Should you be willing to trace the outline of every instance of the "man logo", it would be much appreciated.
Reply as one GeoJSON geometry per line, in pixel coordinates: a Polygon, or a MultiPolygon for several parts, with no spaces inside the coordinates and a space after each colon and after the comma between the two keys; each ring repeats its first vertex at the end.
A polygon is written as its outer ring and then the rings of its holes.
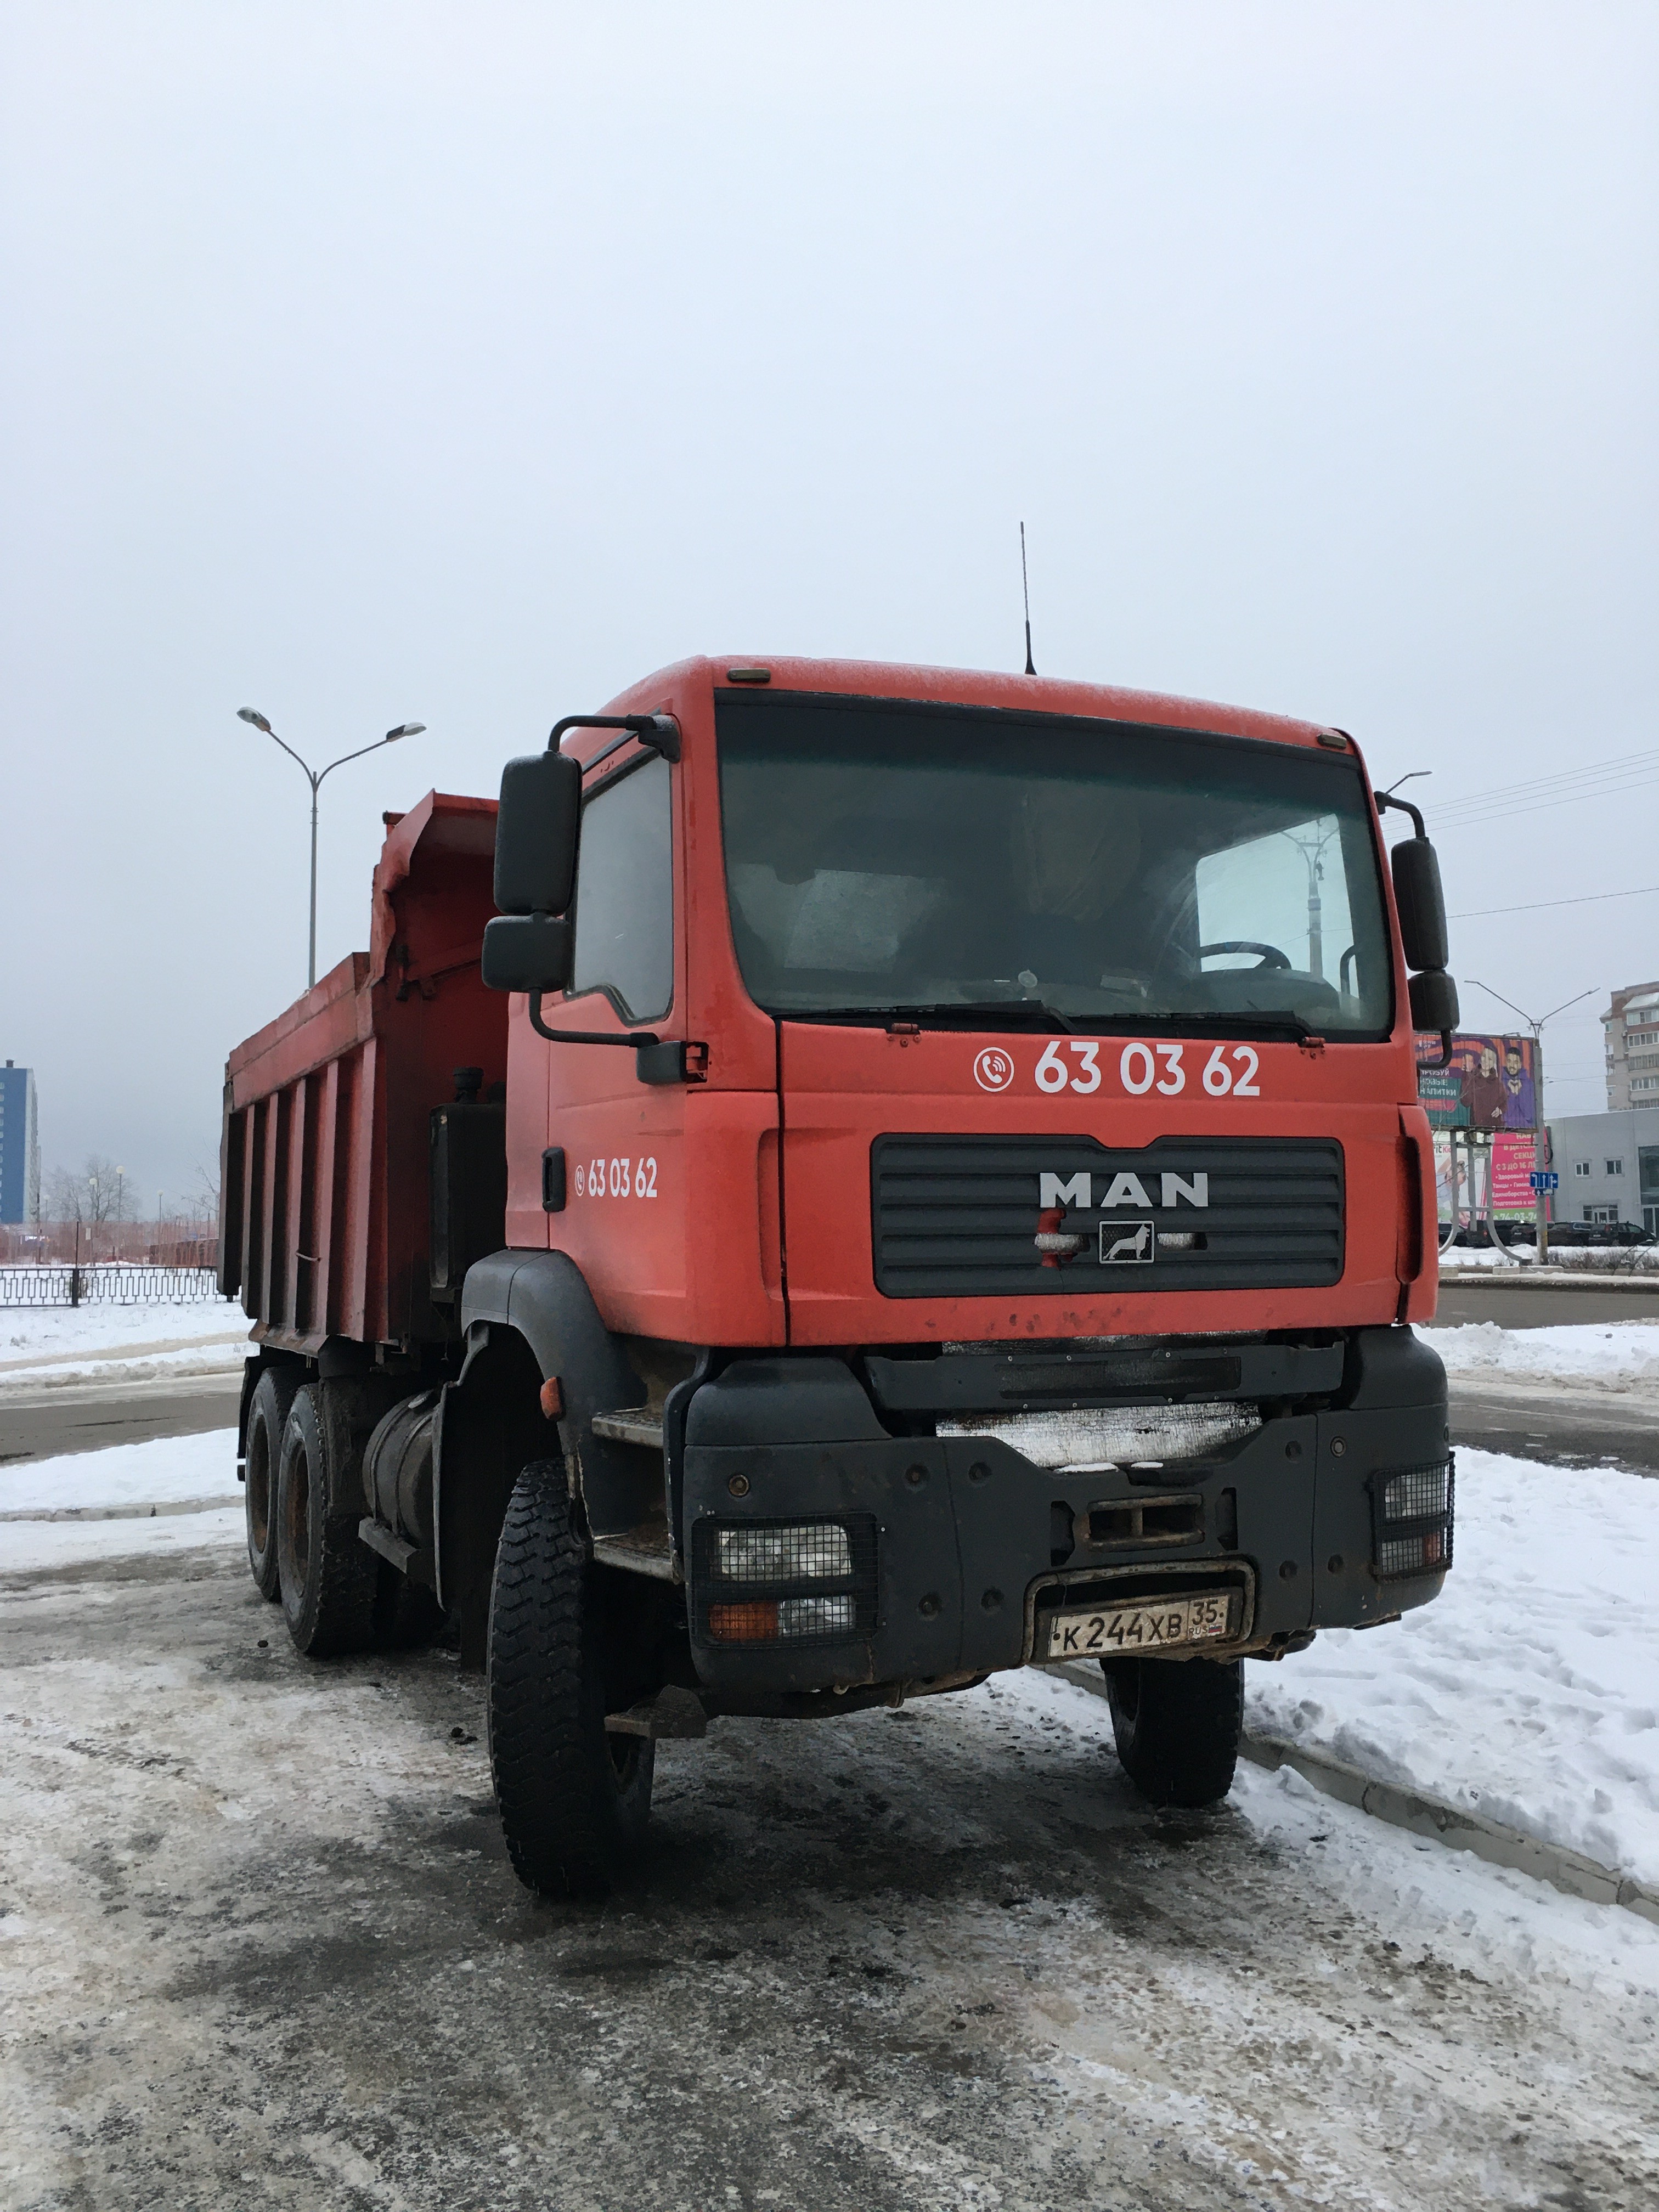
{"type": "Polygon", "coordinates": [[[1190,1177],[1164,1171],[1159,1179],[1160,1200],[1154,1201],[1139,1176],[1127,1172],[1117,1173],[1097,1200],[1094,1194],[1094,1178],[1085,1171],[1066,1177],[1045,1170],[1039,1176],[1039,1208],[1045,1211],[1054,1207],[1090,1209],[1097,1206],[1108,1211],[1127,1206],[1151,1210],[1157,1202],[1167,1212],[1183,1203],[1205,1210],[1209,1206],[1208,1173],[1196,1170],[1190,1177]]]}
{"type": "Polygon", "coordinates": [[[1100,1231],[1100,1263],[1104,1266],[1152,1263],[1155,1255],[1154,1224],[1148,1219],[1138,1223],[1119,1220],[1102,1223],[1100,1231]]]}

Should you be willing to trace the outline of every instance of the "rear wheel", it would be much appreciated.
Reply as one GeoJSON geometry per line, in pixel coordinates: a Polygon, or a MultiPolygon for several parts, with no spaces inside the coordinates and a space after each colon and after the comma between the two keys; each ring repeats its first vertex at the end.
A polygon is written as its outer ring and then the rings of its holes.
{"type": "Polygon", "coordinates": [[[1218,1662],[1196,1658],[1187,1661],[1128,1659],[1103,1660],[1118,1758],[1132,1781],[1154,1804],[1194,1808],[1212,1804],[1225,1796],[1231,1785],[1242,1735],[1243,1698],[1242,1661],[1218,1662]]]}
{"type": "Polygon", "coordinates": [[[526,1466],[515,1486],[500,1539],[491,1594],[488,1657],[488,1712],[492,1766],[509,1855],[521,1881],[547,1895],[590,1894],[607,1888],[611,1872],[640,1845],[648,1820],[655,1754],[652,1741],[605,1731],[607,1615],[620,1596],[614,1577],[592,1565],[573,1515],[562,1462],[539,1460],[526,1466]]]}
{"type": "Polygon", "coordinates": [[[296,1370],[278,1366],[266,1369],[257,1382],[249,1408],[245,1452],[245,1505],[248,1557],[252,1577],[265,1599],[275,1601],[280,1593],[276,1525],[277,1475],[283,1431],[301,1376],[296,1370]]]}
{"type": "Polygon", "coordinates": [[[301,1652],[320,1659],[365,1649],[372,1641],[379,1559],[357,1536],[362,1508],[331,1517],[328,1452],[315,1385],[296,1392],[284,1431],[278,1470],[276,1539],[282,1603],[291,1639],[301,1652]]]}

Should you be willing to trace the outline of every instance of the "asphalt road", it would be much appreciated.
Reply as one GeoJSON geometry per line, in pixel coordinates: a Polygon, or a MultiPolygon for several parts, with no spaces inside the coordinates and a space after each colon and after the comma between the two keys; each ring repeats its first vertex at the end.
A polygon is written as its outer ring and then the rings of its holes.
{"type": "Polygon", "coordinates": [[[1506,1328],[1516,1329],[1613,1322],[1651,1322],[1659,1328],[1659,1282],[1648,1288],[1613,1284],[1581,1291],[1576,1287],[1534,1286],[1500,1277],[1491,1282],[1441,1284],[1436,1322],[1444,1324],[1492,1321],[1506,1328]]]}
{"type": "Polygon", "coordinates": [[[228,1547],[0,1579],[0,1660],[18,1692],[0,1717],[0,1784],[18,1811],[0,1827],[0,2202],[21,2212],[222,2212],[226,2206],[396,2212],[1255,2212],[1292,2204],[1450,2212],[1540,2203],[1611,2212],[1659,2200],[1652,1935],[1251,1769],[1213,1813],[1158,1816],[1133,1795],[1109,1753],[1102,1703],[1040,1676],[820,1724],[718,1721],[704,1742],[661,1746],[650,1850],[604,1905],[537,1902],[511,1876],[490,1793],[479,1686],[442,1652],[305,1662],[228,1547]]]}
{"type": "Polygon", "coordinates": [[[1450,1385],[1452,1442],[1561,1465],[1609,1462],[1646,1476],[1659,1475],[1659,1401],[1650,1395],[1623,1395],[1589,1386],[1473,1383],[1454,1377],[1450,1385]]]}
{"type": "Polygon", "coordinates": [[[235,1426],[242,1376],[239,1370],[188,1378],[171,1377],[159,1381],[68,1384],[0,1391],[0,1465],[235,1426]]]}
{"type": "MultiPolygon", "coordinates": [[[[240,1373],[223,1372],[203,1376],[0,1390],[0,1464],[234,1425],[240,1373]]],[[[1659,1474],[1659,1409],[1650,1400],[1580,1385],[1539,1389],[1482,1379],[1479,1383],[1453,1381],[1453,1442],[1564,1463],[1610,1460],[1646,1474],[1659,1474]]],[[[1659,1333],[1659,1291],[1620,1287],[1583,1291],[1484,1284],[1443,1285],[1437,1320],[1442,1325],[1491,1320],[1509,1329],[1633,1320],[1651,1322],[1659,1333]]]]}

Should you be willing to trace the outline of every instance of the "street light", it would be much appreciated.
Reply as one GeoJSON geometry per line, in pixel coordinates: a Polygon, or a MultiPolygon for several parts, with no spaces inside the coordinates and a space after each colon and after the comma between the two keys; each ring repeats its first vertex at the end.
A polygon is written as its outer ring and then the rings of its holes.
{"type": "Polygon", "coordinates": [[[320,771],[314,771],[278,736],[265,716],[256,710],[246,707],[236,711],[240,719],[271,738],[302,769],[312,787],[311,823],[308,988],[316,981],[317,835],[318,831],[318,795],[321,782],[336,768],[398,739],[422,732],[428,726],[412,721],[389,729],[381,739],[337,759],[320,771]]]}
{"type": "MultiPolygon", "coordinates": [[[[1473,986],[1484,991],[1521,1017],[1532,1030],[1534,1044],[1535,1127],[1534,1136],[1534,1171],[1541,1177],[1547,1169],[1547,1136],[1544,1111],[1541,1030],[1547,1022],[1569,1008],[1597,994],[1594,986],[1544,1015],[1535,1018],[1478,979],[1468,979],[1473,986]]],[[[1547,1194],[1540,1183],[1534,1190],[1538,1265],[1547,1264],[1548,1255],[1547,1194]]]]}

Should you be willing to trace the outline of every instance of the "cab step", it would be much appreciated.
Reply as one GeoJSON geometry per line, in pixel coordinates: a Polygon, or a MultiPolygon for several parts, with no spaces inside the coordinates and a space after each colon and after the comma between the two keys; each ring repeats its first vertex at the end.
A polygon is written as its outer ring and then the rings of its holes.
{"type": "Polygon", "coordinates": [[[595,1537],[592,1550],[597,1563],[678,1583],[684,1580],[682,1567],[673,1551],[665,1522],[656,1518],[621,1534],[595,1537]]]}
{"type": "Polygon", "coordinates": [[[596,1414],[592,1417],[591,1426],[593,1435],[614,1442],[661,1451],[664,1443],[661,1412],[653,1413],[642,1407],[596,1414]]]}

